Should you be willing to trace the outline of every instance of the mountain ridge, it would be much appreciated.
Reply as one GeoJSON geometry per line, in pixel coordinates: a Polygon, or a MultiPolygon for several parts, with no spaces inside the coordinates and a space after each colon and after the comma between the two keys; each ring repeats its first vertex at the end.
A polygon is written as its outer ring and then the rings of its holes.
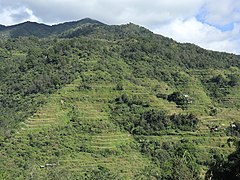
{"type": "Polygon", "coordinates": [[[23,25],[24,24],[33,24],[44,25],[50,27],[59,26],[65,24],[70,24],[85,23],[94,23],[105,24],[97,20],[90,18],[87,17],[79,20],[70,21],[62,22],[50,25],[49,25],[46,23],[41,23],[34,21],[26,21],[19,23],[11,25],[4,25],[0,24],[0,27],[10,28],[23,25]]]}
{"type": "Polygon", "coordinates": [[[195,45],[179,43],[169,38],[154,33],[143,27],[134,24],[120,25],[106,25],[87,19],[80,22],[64,23],[54,27],[50,31],[46,26],[28,22],[5,32],[6,38],[0,39],[0,169],[0,179],[57,179],[61,180],[70,179],[137,179],[204,179],[220,172],[219,177],[229,177],[226,173],[222,176],[223,172],[231,165],[231,171],[237,171],[233,168],[238,162],[231,159],[240,136],[240,111],[240,58],[236,55],[205,50],[195,45]],[[230,163],[226,162],[229,155],[230,163]]]}
{"type": "Polygon", "coordinates": [[[0,34],[1,32],[3,37],[5,33],[5,38],[14,38],[22,36],[31,36],[31,35],[42,38],[46,37],[45,38],[55,34],[61,33],[77,26],[86,25],[104,25],[104,24],[96,20],[89,18],[85,18],[80,20],[67,22],[55,24],[53,25],[49,25],[42,23],[28,21],[13,25],[7,26],[0,25],[0,34]]]}
{"type": "MultiPolygon", "coordinates": [[[[96,27],[101,26],[106,29],[108,30],[115,27],[134,26],[145,29],[148,32],[160,37],[175,41],[174,39],[163,36],[159,34],[155,34],[151,31],[143,27],[130,22],[130,23],[125,24],[121,25],[108,25],[104,23],[97,20],[93,19],[87,17],[79,20],[73,21],[67,21],[62,23],[58,23],[51,25],[47,25],[49,24],[35,22],[27,21],[17,24],[7,26],[3,25],[0,25],[0,37],[1,39],[12,38],[22,37],[33,36],[41,38],[54,37],[69,38],[70,37],[77,36],[80,34],[88,35],[81,32],[85,29],[92,29],[92,31],[96,31],[96,27]]],[[[193,43],[181,43],[179,44],[193,45],[206,50],[214,52],[220,52],[218,51],[205,49],[193,43]]],[[[234,53],[222,52],[221,53],[233,54],[234,53]]]]}

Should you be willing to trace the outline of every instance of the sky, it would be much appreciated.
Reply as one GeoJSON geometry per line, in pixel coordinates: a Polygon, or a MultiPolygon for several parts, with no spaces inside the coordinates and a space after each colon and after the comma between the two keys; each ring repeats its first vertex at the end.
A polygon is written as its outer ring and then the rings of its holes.
{"type": "Polygon", "coordinates": [[[196,44],[207,49],[227,52],[236,54],[240,54],[240,0],[120,0],[116,1],[112,0],[0,0],[0,24],[6,25],[10,25],[26,21],[39,22],[49,24],[54,24],[68,21],[79,20],[87,17],[98,20],[107,24],[125,24],[131,22],[145,27],[156,33],[172,38],[180,42],[187,42],[196,44]]]}

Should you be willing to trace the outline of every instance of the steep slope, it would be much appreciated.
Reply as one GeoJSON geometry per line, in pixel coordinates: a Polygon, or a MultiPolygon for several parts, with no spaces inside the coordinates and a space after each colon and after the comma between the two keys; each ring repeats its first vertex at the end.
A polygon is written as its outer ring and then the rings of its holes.
{"type": "MultiPolygon", "coordinates": [[[[28,164],[31,168],[32,178],[39,178],[48,177],[47,175],[51,170],[63,172],[58,178],[65,179],[67,175],[71,177],[78,176],[78,178],[85,173],[100,167],[109,168],[111,172],[116,173],[120,176],[127,178],[132,178],[136,172],[142,169],[150,162],[140,154],[135,146],[134,138],[126,132],[121,130],[110,120],[108,103],[107,102],[118,95],[118,91],[114,90],[114,84],[98,81],[96,77],[97,82],[92,82],[91,86],[91,90],[82,87],[82,80],[77,80],[54,93],[48,98],[48,102],[44,105],[32,116],[27,120],[9,142],[4,142],[4,148],[9,152],[9,156],[15,157],[17,154],[20,158],[13,160],[18,162],[15,170],[28,164]],[[16,146],[13,151],[9,150],[14,143],[16,146]],[[28,157],[23,156],[24,152],[28,154],[28,157]]],[[[87,78],[94,78],[98,72],[93,70],[82,74],[87,78]]],[[[14,178],[10,169],[8,168],[6,178],[14,178]]],[[[21,172],[16,176],[24,177],[29,176],[28,172],[21,172]]],[[[92,65],[91,61],[84,62],[90,71],[92,65]]],[[[12,159],[8,159],[1,165],[5,165],[12,159]]]]}
{"type": "Polygon", "coordinates": [[[2,179],[26,178],[45,179],[89,179],[93,177],[101,179],[177,179],[203,179],[208,167],[219,157],[225,158],[229,154],[235,150],[234,141],[238,139],[234,132],[240,117],[239,111],[240,103],[239,93],[240,83],[240,61],[239,57],[231,54],[208,51],[194,45],[186,44],[180,44],[170,39],[154,34],[146,29],[133,24],[118,26],[108,26],[85,18],[80,26],[73,27],[75,23],[67,23],[54,27],[59,36],[52,39],[43,39],[23,37],[1,41],[0,84],[1,133],[0,140],[0,175],[2,179]]]}

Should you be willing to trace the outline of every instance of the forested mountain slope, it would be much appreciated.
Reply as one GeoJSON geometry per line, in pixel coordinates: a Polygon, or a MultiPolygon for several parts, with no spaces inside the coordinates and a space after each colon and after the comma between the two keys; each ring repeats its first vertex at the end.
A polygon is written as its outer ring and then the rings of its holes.
{"type": "Polygon", "coordinates": [[[29,22],[14,26],[1,28],[0,55],[0,153],[0,179],[135,179],[195,179],[212,178],[226,177],[230,174],[237,179],[239,175],[239,161],[231,157],[238,157],[239,151],[236,147],[240,133],[240,58],[236,55],[205,50],[192,44],[180,44],[171,39],[155,34],[144,28],[133,24],[117,26],[110,26],[91,19],[83,20],[51,26],[29,22]]]}
{"type": "Polygon", "coordinates": [[[50,26],[50,25],[41,24],[34,22],[30,22],[28,21],[20,24],[9,26],[4,26],[0,25],[0,34],[1,38],[15,38],[23,36],[34,36],[44,38],[42,37],[47,37],[60,34],[68,30],[76,28],[79,28],[83,26],[99,26],[104,25],[104,24],[98,21],[88,18],[84,18],[86,19],[78,20],[80,21],[67,22],[60,24],[50,26]]]}

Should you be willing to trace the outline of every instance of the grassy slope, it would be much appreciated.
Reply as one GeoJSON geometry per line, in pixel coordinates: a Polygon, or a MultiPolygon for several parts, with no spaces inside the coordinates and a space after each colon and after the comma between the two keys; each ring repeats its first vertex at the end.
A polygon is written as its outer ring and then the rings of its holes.
{"type": "MultiPolygon", "coordinates": [[[[141,155],[136,149],[133,137],[126,132],[121,131],[109,118],[109,114],[108,101],[119,95],[119,91],[113,90],[116,84],[107,84],[99,82],[91,84],[92,90],[79,90],[78,87],[81,83],[81,79],[66,86],[55,93],[47,97],[47,103],[40,108],[37,112],[23,123],[22,126],[14,136],[5,143],[6,151],[10,151],[8,157],[20,157],[4,163],[8,166],[12,163],[16,165],[15,169],[20,169],[27,164],[32,167],[28,170],[33,174],[33,177],[48,177],[47,174],[54,169],[54,172],[65,171],[73,176],[74,173],[78,176],[99,166],[103,166],[120,175],[127,178],[133,177],[135,173],[149,163],[149,160],[141,155]],[[79,122],[70,122],[71,114],[73,107],[76,114],[79,122]],[[40,168],[40,166],[49,163],[56,164],[55,168],[40,168]],[[29,157],[25,158],[23,153],[28,153],[29,157]],[[16,144],[16,148],[12,149],[12,144],[16,144]],[[60,100],[64,101],[63,105],[60,100]],[[78,129],[73,127],[80,127],[78,129]]],[[[6,177],[12,178],[14,173],[10,167],[7,172],[6,177]]],[[[85,77],[94,76],[96,72],[92,71],[83,73],[85,77]]],[[[30,176],[28,172],[20,172],[22,178],[30,176]]]]}
{"type": "MultiPolygon", "coordinates": [[[[169,93],[179,89],[193,97],[195,101],[190,106],[187,111],[196,113],[201,120],[199,130],[195,132],[171,131],[171,135],[153,136],[149,136],[146,138],[158,140],[160,142],[170,142],[174,143],[184,139],[197,145],[199,153],[199,160],[202,164],[211,157],[211,153],[213,149],[226,155],[232,152],[235,149],[226,145],[227,137],[224,132],[224,128],[229,125],[229,122],[237,120],[240,116],[239,111],[235,109],[222,108],[221,112],[215,116],[207,116],[204,111],[207,106],[213,104],[201,87],[197,78],[191,77],[186,84],[180,84],[174,88],[169,86],[165,83],[153,79],[145,78],[137,78],[134,83],[127,80],[123,82],[124,90],[114,90],[116,83],[98,80],[99,71],[93,69],[99,62],[97,61],[84,62],[92,70],[82,73],[77,80],[67,85],[53,94],[47,97],[47,103],[40,108],[34,115],[25,121],[22,126],[15,135],[5,143],[6,151],[13,159],[4,163],[8,167],[12,162],[16,169],[27,168],[24,166],[30,166],[27,171],[20,173],[23,179],[30,174],[34,177],[48,177],[49,173],[58,172],[67,172],[59,178],[64,178],[74,175],[79,176],[99,166],[103,166],[120,175],[126,178],[132,178],[138,171],[142,169],[150,163],[147,157],[140,154],[135,146],[134,138],[128,133],[121,130],[109,118],[110,110],[108,106],[109,101],[112,100],[122,94],[136,95],[150,102],[150,106],[155,108],[167,110],[170,114],[183,112],[176,104],[162,99],[158,99],[155,95],[156,91],[160,92],[169,93]],[[82,83],[82,76],[86,79],[93,79],[88,90],[79,88],[82,83]],[[220,127],[218,132],[210,133],[208,126],[213,126],[217,125],[220,127]],[[40,168],[40,166],[49,163],[57,164],[52,168],[40,168]],[[74,122],[71,121],[73,108],[78,120],[74,122]]],[[[8,169],[6,177],[14,173],[13,169],[8,169]]],[[[206,167],[203,166],[202,172],[205,173],[206,167]]]]}
{"type": "MultiPolygon", "coordinates": [[[[109,105],[110,101],[124,93],[131,95],[136,95],[150,102],[150,106],[159,109],[167,110],[169,114],[184,112],[192,112],[196,114],[201,121],[198,131],[191,132],[183,131],[171,131],[169,135],[165,134],[161,136],[147,136],[146,138],[158,140],[160,142],[170,142],[175,143],[184,139],[194,143],[198,148],[199,164],[202,164],[202,178],[206,169],[204,162],[210,159],[214,150],[227,155],[234,151],[234,146],[228,146],[226,142],[228,138],[223,130],[232,122],[239,120],[240,116],[238,107],[239,103],[239,86],[233,88],[225,98],[229,103],[227,108],[217,103],[210,99],[200,80],[203,77],[207,79],[222,72],[221,70],[211,70],[206,69],[201,71],[193,70],[186,71],[180,70],[180,74],[188,80],[174,85],[165,81],[165,82],[151,78],[129,78],[132,74],[134,68],[126,64],[122,59],[107,59],[109,68],[122,67],[122,73],[124,90],[119,91],[114,89],[117,82],[112,80],[116,75],[113,75],[105,69],[102,72],[99,67],[104,62],[96,58],[84,62],[88,70],[78,75],[78,79],[46,98],[47,103],[40,108],[33,116],[26,120],[16,134],[3,142],[0,157],[0,168],[3,179],[11,179],[19,177],[19,179],[34,178],[40,178],[45,179],[51,175],[57,179],[78,178],[86,172],[96,169],[100,166],[106,167],[112,172],[129,179],[133,178],[142,169],[150,164],[150,160],[139,152],[133,136],[122,130],[110,120],[110,110],[109,105]],[[158,98],[154,95],[158,92],[169,94],[175,91],[180,91],[188,95],[193,98],[193,103],[189,105],[189,109],[185,111],[176,107],[175,103],[162,99],[158,98]],[[215,106],[220,107],[220,112],[215,116],[209,116],[206,112],[210,106],[215,106]],[[219,131],[211,133],[208,126],[214,126],[219,125],[219,131]],[[89,89],[78,87],[84,83],[83,80],[87,79],[89,89]],[[40,166],[48,163],[57,165],[53,167],[40,168],[40,166]],[[62,99],[65,104],[60,104],[62,99]]],[[[170,67],[167,71],[171,71],[170,67]]]]}

